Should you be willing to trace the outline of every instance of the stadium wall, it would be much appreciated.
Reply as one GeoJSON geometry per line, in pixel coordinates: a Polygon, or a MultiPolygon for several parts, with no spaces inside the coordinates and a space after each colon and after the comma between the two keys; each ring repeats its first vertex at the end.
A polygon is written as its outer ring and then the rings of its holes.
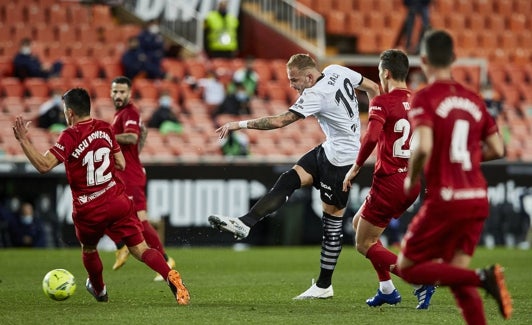
{"type": "MultiPolygon", "coordinates": [[[[207,218],[212,213],[238,216],[246,213],[256,200],[266,193],[281,173],[291,168],[292,164],[248,163],[218,163],[214,164],[146,165],[148,179],[147,190],[149,215],[154,223],[160,225],[167,246],[232,244],[236,241],[228,234],[220,233],[208,227],[207,218]]],[[[492,213],[486,225],[485,234],[497,245],[512,245],[524,240],[530,224],[522,204],[523,196],[532,194],[532,165],[516,163],[491,163],[482,166],[488,181],[492,213]]],[[[299,189],[277,214],[260,222],[243,242],[255,245],[297,245],[316,244],[321,241],[321,205],[318,191],[314,189],[299,189]]],[[[52,200],[57,216],[63,224],[63,237],[68,245],[77,245],[73,230],[71,216],[72,209],[71,196],[64,172],[61,167],[49,174],[41,175],[28,163],[0,162],[1,194],[5,196],[17,196],[25,200],[36,200],[42,195],[48,195],[52,200]]],[[[356,180],[351,192],[348,212],[346,212],[344,238],[347,242],[352,242],[351,219],[366,195],[371,184],[372,166],[364,166],[356,180]]],[[[397,231],[402,234],[419,205],[419,200],[400,220],[397,231]]]]}

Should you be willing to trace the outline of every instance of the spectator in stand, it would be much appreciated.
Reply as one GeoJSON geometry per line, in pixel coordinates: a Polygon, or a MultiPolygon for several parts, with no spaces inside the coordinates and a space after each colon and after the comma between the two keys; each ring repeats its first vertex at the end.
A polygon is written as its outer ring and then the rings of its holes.
{"type": "Polygon", "coordinates": [[[147,22],[146,28],[142,30],[138,36],[139,46],[142,52],[146,54],[146,58],[148,63],[156,67],[161,67],[161,63],[165,53],[165,48],[164,39],[160,32],[160,28],[158,20],[154,19],[147,22]]]}
{"type": "Polygon", "coordinates": [[[42,128],[47,129],[53,132],[60,132],[66,128],[66,121],[63,112],[62,105],[61,92],[58,90],[54,90],[52,93],[51,98],[39,106],[38,127],[42,128]]]}
{"type": "Polygon", "coordinates": [[[199,80],[194,84],[202,89],[203,98],[209,110],[209,114],[213,115],[218,106],[223,102],[226,96],[226,92],[225,87],[214,70],[208,70],[206,77],[199,80]]]}
{"type": "Polygon", "coordinates": [[[256,95],[259,79],[259,74],[255,71],[253,66],[254,62],[254,57],[248,56],[246,60],[246,65],[243,67],[236,70],[233,75],[232,81],[229,85],[228,89],[228,93],[232,93],[236,91],[236,87],[238,83],[242,83],[247,91],[249,97],[251,98],[256,95]]]}
{"type": "Polygon", "coordinates": [[[161,134],[165,134],[173,132],[174,133],[182,133],[182,126],[176,115],[173,110],[173,105],[171,96],[168,92],[164,91],[161,95],[159,102],[159,107],[153,113],[148,123],[148,127],[153,128],[158,128],[161,134]]]}
{"type": "Polygon", "coordinates": [[[427,81],[425,76],[422,71],[417,70],[419,71],[413,71],[409,74],[408,87],[413,92],[415,92],[421,89],[427,85],[427,81]]]}
{"type": "Polygon", "coordinates": [[[21,79],[36,77],[41,78],[47,78],[56,76],[60,74],[63,65],[61,61],[56,61],[51,64],[43,64],[37,56],[32,53],[32,42],[28,37],[21,40],[19,51],[13,59],[13,75],[21,79]]]}
{"type": "Polygon", "coordinates": [[[424,32],[430,29],[430,8],[431,0],[404,0],[403,2],[408,11],[403,27],[406,38],[405,49],[408,53],[413,54],[419,54],[419,42],[424,32]],[[422,23],[422,28],[419,39],[413,50],[412,48],[412,36],[415,23],[415,17],[420,15],[422,23]]]}
{"type": "Polygon", "coordinates": [[[502,111],[502,102],[499,93],[492,87],[491,83],[487,82],[481,86],[481,94],[487,107],[488,111],[492,117],[496,118],[502,111]]]}
{"type": "Polygon", "coordinates": [[[32,204],[28,202],[25,202],[21,205],[19,214],[13,219],[9,227],[10,229],[10,236],[14,247],[35,247],[44,248],[47,244],[47,239],[45,233],[44,226],[40,218],[35,215],[32,204]]]}
{"type": "Polygon", "coordinates": [[[133,36],[128,39],[128,47],[122,56],[121,62],[125,76],[132,80],[137,77],[145,77],[149,79],[162,79],[168,77],[160,65],[153,64],[153,62],[148,59],[148,55],[140,48],[138,37],[133,36]]]}
{"type": "Polygon", "coordinates": [[[214,117],[221,114],[228,114],[237,116],[240,115],[246,115],[251,114],[250,103],[250,98],[248,93],[243,83],[236,83],[235,86],[236,87],[234,92],[227,95],[223,101],[218,107],[214,113],[214,117]]]}
{"type": "Polygon", "coordinates": [[[249,138],[243,133],[239,131],[229,131],[227,138],[221,139],[221,149],[224,156],[247,156],[249,153],[249,138]]]}
{"type": "Polygon", "coordinates": [[[238,33],[239,19],[227,11],[228,0],[218,0],[218,4],[217,9],[209,12],[206,17],[204,26],[205,26],[204,35],[206,53],[211,58],[231,58],[235,57],[239,47],[238,40],[238,33]]]}

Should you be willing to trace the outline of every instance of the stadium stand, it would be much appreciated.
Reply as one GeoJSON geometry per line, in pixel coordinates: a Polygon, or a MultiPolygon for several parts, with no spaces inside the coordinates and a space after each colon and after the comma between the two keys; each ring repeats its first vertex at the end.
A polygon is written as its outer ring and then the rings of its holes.
{"type": "MultiPolygon", "coordinates": [[[[112,16],[109,7],[101,5],[88,6],[72,1],[58,3],[54,0],[22,0],[14,2],[3,1],[0,5],[0,94],[0,148],[8,155],[22,154],[11,135],[11,119],[18,114],[26,114],[31,118],[35,117],[40,98],[45,98],[51,89],[67,89],[73,86],[82,86],[90,89],[96,116],[108,120],[112,119],[115,110],[109,98],[109,81],[122,73],[119,59],[127,39],[139,33],[141,25],[132,23],[122,24],[112,16]],[[28,80],[21,82],[12,76],[11,60],[22,37],[30,37],[34,42],[34,51],[47,63],[61,58],[63,65],[61,77],[45,80],[28,80]]],[[[532,133],[532,19],[529,14],[532,10],[532,0],[433,0],[431,11],[431,26],[450,30],[457,42],[457,52],[460,57],[481,57],[488,60],[488,77],[494,89],[501,94],[504,105],[502,114],[497,118],[501,129],[508,130],[511,140],[507,143],[509,159],[532,159],[532,146],[528,140],[532,133]]],[[[200,80],[211,67],[219,72],[224,83],[229,83],[233,71],[244,65],[244,59],[206,61],[195,57],[183,59],[165,58],[161,66],[175,79],[169,80],[148,81],[143,79],[134,80],[134,100],[140,105],[142,117],[146,120],[156,106],[159,95],[163,90],[171,92],[184,125],[184,134],[162,137],[153,129],[142,158],[156,157],[162,160],[170,160],[179,157],[197,158],[206,155],[222,156],[214,132],[215,126],[223,121],[223,116],[214,121],[209,117],[200,92],[185,81],[188,75],[200,80]]],[[[384,49],[396,46],[406,13],[401,0],[299,0],[298,2],[324,15],[327,35],[343,35],[356,39],[354,46],[357,54],[375,55],[384,49]]],[[[288,104],[296,99],[298,93],[288,87],[285,59],[264,59],[256,57],[255,68],[260,77],[258,96],[251,101],[252,117],[276,114],[286,109],[288,104]]],[[[250,139],[252,156],[269,156],[278,149],[283,156],[292,156],[295,150],[300,153],[323,140],[315,119],[306,119],[297,127],[279,132],[264,132],[245,130],[250,139]],[[282,136],[287,140],[281,146],[275,136],[282,136]]],[[[453,76],[477,91],[482,84],[478,66],[458,66],[453,69],[453,76]]],[[[53,141],[53,135],[39,134],[39,146],[43,147],[53,141]]]]}

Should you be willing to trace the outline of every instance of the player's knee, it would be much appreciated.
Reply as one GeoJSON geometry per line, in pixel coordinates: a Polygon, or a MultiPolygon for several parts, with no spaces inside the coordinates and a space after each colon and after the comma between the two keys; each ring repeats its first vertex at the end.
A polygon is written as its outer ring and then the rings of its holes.
{"type": "Polygon", "coordinates": [[[276,190],[286,192],[291,194],[292,192],[301,187],[301,181],[298,174],[297,173],[294,169],[291,169],[287,171],[281,174],[281,175],[274,186],[273,190],[276,190]]]}

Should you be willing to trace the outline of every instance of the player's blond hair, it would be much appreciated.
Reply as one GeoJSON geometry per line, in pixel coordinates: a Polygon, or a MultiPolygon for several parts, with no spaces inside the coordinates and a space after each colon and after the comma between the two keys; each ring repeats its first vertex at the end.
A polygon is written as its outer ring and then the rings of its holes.
{"type": "Polygon", "coordinates": [[[286,64],[288,69],[291,69],[296,68],[296,69],[301,71],[306,69],[311,68],[317,69],[317,66],[316,62],[310,55],[306,54],[296,54],[292,56],[291,57],[286,64]]]}

